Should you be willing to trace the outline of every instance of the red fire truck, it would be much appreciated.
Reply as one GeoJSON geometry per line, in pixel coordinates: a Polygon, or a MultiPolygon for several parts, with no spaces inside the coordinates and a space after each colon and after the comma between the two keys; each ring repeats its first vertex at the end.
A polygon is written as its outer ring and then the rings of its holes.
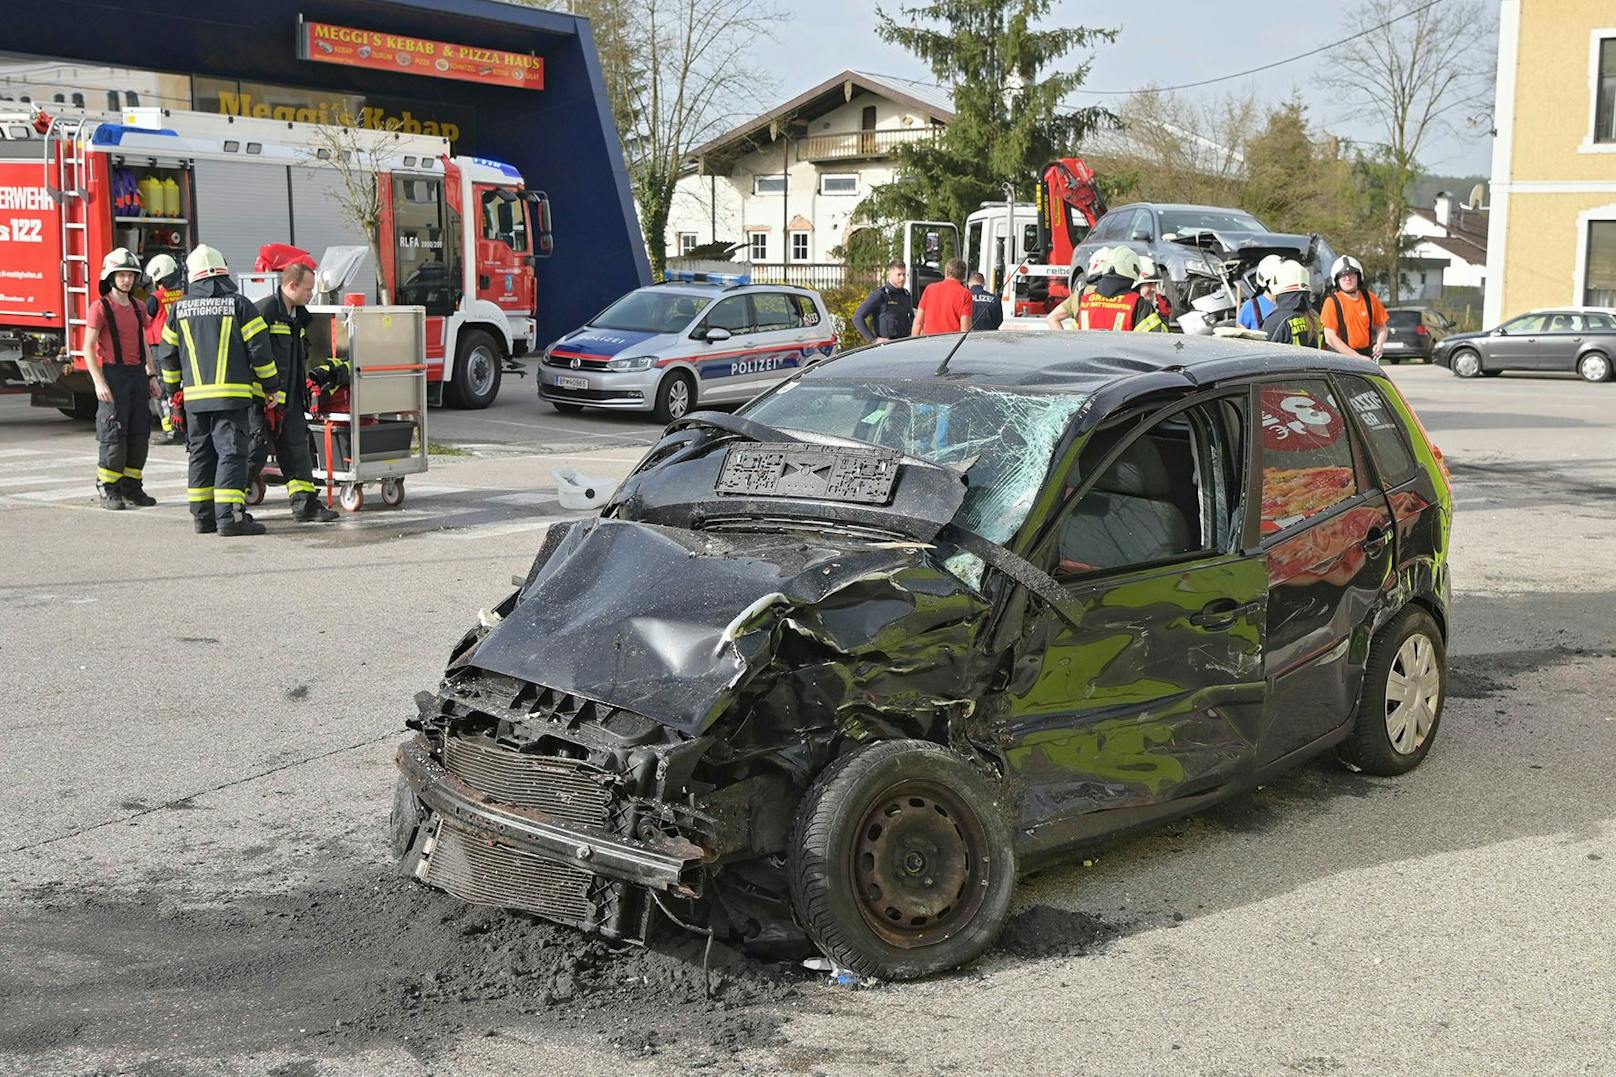
{"type": "Polygon", "coordinates": [[[318,253],[333,245],[372,246],[362,219],[374,215],[383,289],[370,262],[346,288],[373,300],[426,307],[428,379],[434,401],[475,409],[493,403],[508,363],[536,349],[534,263],[551,250],[550,207],[544,194],[527,190],[517,169],[492,159],[449,155],[449,142],[437,137],[153,109],[110,115],[73,112],[50,115],[38,111],[0,114],[0,392],[30,392],[34,403],[78,416],[94,414],[95,399],[81,353],[89,306],[98,296],[97,269],[108,250],[127,246],[144,264],[158,252],[183,257],[198,242],[222,251],[235,272],[249,270],[262,243],[283,241],[318,253]]]}

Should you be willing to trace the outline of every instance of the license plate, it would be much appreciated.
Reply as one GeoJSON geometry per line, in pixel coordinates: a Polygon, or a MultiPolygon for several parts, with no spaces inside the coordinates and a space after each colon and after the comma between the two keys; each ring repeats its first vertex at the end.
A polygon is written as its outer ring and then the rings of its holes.
{"type": "Polygon", "coordinates": [[[557,384],[560,388],[576,390],[585,390],[589,388],[589,383],[587,379],[579,377],[557,376],[557,384]]]}

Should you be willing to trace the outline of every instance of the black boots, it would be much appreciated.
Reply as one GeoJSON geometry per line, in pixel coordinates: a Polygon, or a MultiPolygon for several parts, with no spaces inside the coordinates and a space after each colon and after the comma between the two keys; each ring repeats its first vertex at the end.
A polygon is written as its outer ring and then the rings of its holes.
{"type": "Polygon", "coordinates": [[[317,522],[321,523],[332,522],[340,518],[340,514],[322,504],[316,496],[311,495],[299,497],[292,505],[291,515],[294,521],[302,523],[317,522]]]}
{"type": "Polygon", "coordinates": [[[119,485],[122,499],[129,507],[143,508],[155,506],[158,502],[144,491],[141,480],[125,477],[119,485]]]}
{"type": "Polygon", "coordinates": [[[217,520],[216,529],[218,534],[223,537],[255,536],[267,534],[267,528],[261,523],[254,520],[243,511],[238,509],[234,512],[217,520]]]}
{"type": "Polygon", "coordinates": [[[129,507],[124,498],[121,487],[121,483],[98,483],[98,491],[102,508],[113,510],[123,510],[129,507]]]}

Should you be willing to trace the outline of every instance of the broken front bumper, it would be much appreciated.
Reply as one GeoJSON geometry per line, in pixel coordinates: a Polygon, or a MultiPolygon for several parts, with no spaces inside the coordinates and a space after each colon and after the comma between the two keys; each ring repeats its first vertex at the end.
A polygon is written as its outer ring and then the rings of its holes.
{"type": "MultiPolygon", "coordinates": [[[[692,842],[672,836],[631,838],[563,818],[555,812],[505,803],[448,770],[433,756],[430,741],[419,733],[401,746],[397,758],[401,774],[393,821],[395,849],[405,868],[423,881],[472,903],[519,909],[578,927],[617,937],[638,935],[636,908],[625,883],[682,897],[699,897],[704,851],[692,842]]],[[[563,788],[554,802],[563,811],[573,792],[563,788]]],[[[544,765],[543,757],[528,757],[523,764],[544,765]]]]}

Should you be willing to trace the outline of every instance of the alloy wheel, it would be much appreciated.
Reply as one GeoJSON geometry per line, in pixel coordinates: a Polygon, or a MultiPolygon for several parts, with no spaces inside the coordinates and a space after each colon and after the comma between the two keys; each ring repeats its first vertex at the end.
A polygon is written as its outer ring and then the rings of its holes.
{"type": "Polygon", "coordinates": [[[1479,357],[1472,351],[1462,351],[1452,359],[1454,373],[1462,377],[1473,377],[1482,371],[1479,357]]]}
{"type": "Polygon", "coordinates": [[[689,388],[683,378],[675,378],[669,387],[668,396],[668,412],[673,419],[682,418],[688,410],[690,401],[689,388]]]}
{"type": "Polygon", "coordinates": [[[1432,640],[1417,631],[1404,641],[1393,660],[1387,678],[1385,709],[1386,730],[1393,748],[1400,754],[1410,755],[1420,748],[1434,725],[1442,689],[1442,675],[1432,640]]]}

